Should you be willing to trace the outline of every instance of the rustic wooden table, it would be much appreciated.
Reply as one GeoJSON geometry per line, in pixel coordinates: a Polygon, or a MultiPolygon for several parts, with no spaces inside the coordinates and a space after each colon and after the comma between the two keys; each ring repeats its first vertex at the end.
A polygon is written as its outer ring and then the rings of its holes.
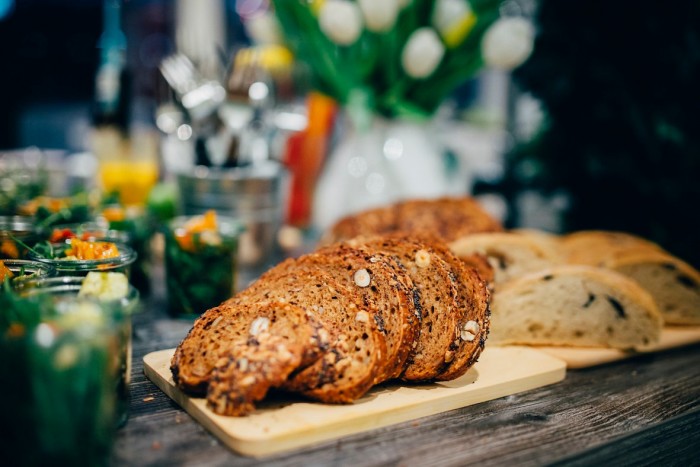
{"type": "Polygon", "coordinates": [[[130,419],[117,435],[112,464],[120,466],[155,465],[275,465],[420,465],[440,466],[474,464],[487,465],[646,465],[700,465],[700,344],[585,370],[569,371],[565,380],[557,384],[433,416],[372,431],[286,454],[260,460],[241,456],[223,445],[144,376],[142,357],[152,351],[175,347],[190,328],[191,322],[169,319],[160,289],[156,286],[152,297],[143,301],[143,311],[135,318],[130,419]]]}

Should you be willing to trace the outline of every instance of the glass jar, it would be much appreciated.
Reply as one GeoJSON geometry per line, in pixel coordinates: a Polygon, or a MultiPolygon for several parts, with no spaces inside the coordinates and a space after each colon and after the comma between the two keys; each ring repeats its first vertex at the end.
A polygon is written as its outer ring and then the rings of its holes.
{"type": "Polygon", "coordinates": [[[51,264],[31,260],[11,259],[2,260],[3,265],[12,272],[14,276],[12,279],[13,283],[19,281],[30,280],[40,278],[56,276],[57,272],[56,270],[51,264]]]}
{"type": "Polygon", "coordinates": [[[71,246],[69,241],[62,243],[54,243],[50,244],[50,252],[29,251],[29,259],[50,264],[56,269],[59,275],[85,276],[89,271],[108,272],[120,272],[130,276],[131,266],[137,258],[136,252],[130,247],[122,243],[113,242],[117,247],[119,254],[117,257],[101,259],[81,260],[66,259],[66,252],[71,246]]]}
{"type": "Polygon", "coordinates": [[[26,246],[31,246],[40,239],[40,235],[35,226],[33,218],[22,216],[0,216],[0,259],[15,259],[26,258],[28,251],[26,246]]]}
{"type": "Polygon", "coordinates": [[[219,304],[232,296],[236,288],[238,240],[243,228],[241,223],[231,218],[218,217],[216,230],[212,232],[202,232],[194,235],[190,243],[186,244],[179,238],[186,224],[198,216],[181,216],[168,223],[164,231],[165,243],[164,255],[168,309],[171,315],[178,317],[196,317],[208,309],[219,304]],[[215,234],[212,238],[211,233],[215,234]]]}
{"type": "Polygon", "coordinates": [[[1,398],[6,404],[2,411],[13,428],[3,435],[12,449],[4,455],[11,465],[107,465],[115,430],[126,421],[128,414],[131,349],[131,314],[138,301],[138,293],[132,286],[124,299],[105,301],[78,295],[83,277],[54,277],[21,282],[14,292],[0,294],[0,392],[1,398]]]}

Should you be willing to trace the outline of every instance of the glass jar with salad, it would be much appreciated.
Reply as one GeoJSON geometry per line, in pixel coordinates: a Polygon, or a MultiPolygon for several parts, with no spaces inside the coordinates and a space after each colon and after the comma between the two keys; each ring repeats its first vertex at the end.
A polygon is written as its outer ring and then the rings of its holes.
{"type": "Polygon", "coordinates": [[[120,272],[129,276],[131,266],[138,256],[131,247],[122,243],[103,241],[87,241],[76,238],[71,238],[62,243],[54,243],[46,242],[35,245],[29,253],[29,258],[33,260],[47,263],[51,265],[62,275],[85,276],[89,271],[120,272]]]}
{"type": "Polygon", "coordinates": [[[202,215],[178,217],[168,223],[164,233],[165,239],[165,249],[164,253],[168,307],[170,314],[177,317],[196,317],[208,309],[226,300],[234,293],[236,285],[238,239],[243,229],[242,224],[234,219],[217,216],[216,211],[209,211],[202,215]]]}
{"type": "Polygon", "coordinates": [[[101,286],[86,286],[88,278],[58,277],[25,281],[0,293],[0,385],[0,397],[5,403],[2,412],[13,428],[2,435],[11,448],[3,454],[3,461],[10,465],[107,465],[114,434],[120,423],[124,423],[128,412],[128,393],[130,353],[130,314],[138,301],[138,293],[122,275],[114,281],[111,273],[93,273],[99,276],[90,280],[101,286]]]}
{"type": "Polygon", "coordinates": [[[39,231],[36,226],[33,218],[24,216],[0,216],[0,259],[17,259],[26,258],[28,251],[25,245],[31,245],[40,240],[41,236],[39,231]]]}

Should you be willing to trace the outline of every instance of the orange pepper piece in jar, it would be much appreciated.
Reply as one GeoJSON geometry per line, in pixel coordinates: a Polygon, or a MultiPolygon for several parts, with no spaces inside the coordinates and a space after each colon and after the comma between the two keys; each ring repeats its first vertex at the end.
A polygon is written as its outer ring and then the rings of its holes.
{"type": "Polygon", "coordinates": [[[86,260],[105,259],[117,257],[120,255],[117,247],[114,243],[95,241],[84,241],[77,238],[71,239],[70,248],[66,250],[66,256],[72,256],[79,260],[86,260]]]}
{"type": "Polygon", "coordinates": [[[194,251],[195,247],[193,234],[211,231],[216,232],[218,228],[218,224],[216,211],[210,209],[201,216],[194,217],[187,222],[181,229],[177,229],[175,233],[175,238],[182,249],[186,251],[194,251]]]}
{"type": "Polygon", "coordinates": [[[10,269],[5,266],[4,262],[0,260],[0,282],[4,282],[7,279],[14,277],[14,275],[10,269]]]}

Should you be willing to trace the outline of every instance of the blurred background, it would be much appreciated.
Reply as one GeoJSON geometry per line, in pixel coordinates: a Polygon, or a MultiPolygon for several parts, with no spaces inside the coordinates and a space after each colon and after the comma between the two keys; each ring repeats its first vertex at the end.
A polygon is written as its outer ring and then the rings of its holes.
{"type": "MultiPolygon", "coordinates": [[[[83,178],[119,191],[125,203],[144,203],[155,185],[167,196],[195,193],[178,201],[179,208],[194,213],[219,202],[220,210],[260,212],[275,208],[279,222],[305,231],[324,228],[332,219],[313,214],[347,203],[331,194],[352,189],[327,173],[348,123],[363,122],[356,93],[333,95],[332,85],[318,78],[318,67],[304,50],[305,30],[294,36],[295,23],[277,11],[282,27],[274,20],[273,3],[265,0],[0,0],[1,85],[0,148],[8,153],[35,148],[59,151],[83,178]],[[256,167],[250,178],[266,182],[239,190],[224,169],[256,167]],[[273,198],[253,207],[233,202],[231,193],[266,196],[273,198]],[[284,184],[277,172],[259,161],[278,161],[284,170],[284,184]],[[326,196],[322,178],[333,180],[326,196]],[[319,197],[328,202],[317,207],[319,197]]],[[[477,19],[471,35],[478,34],[481,18],[525,18],[532,26],[532,44],[516,67],[498,66],[499,61],[459,62],[470,71],[445,95],[426,106],[419,89],[406,91],[430,118],[432,138],[440,140],[440,160],[451,178],[436,182],[435,191],[403,190],[400,196],[456,194],[473,194],[509,227],[534,227],[556,232],[585,228],[625,230],[652,239],[697,266],[700,262],[694,207],[700,202],[700,126],[697,111],[700,100],[700,2],[682,0],[662,9],[650,0],[634,3],[594,1],[573,4],[551,0],[509,0],[502,2],[470,2],[477,19]]],[[[379,190],[383,201],[390,201],[391,175],[421,186],[422,161],[394,149],[418,145],[387,123],[381,146],[386,156],[402,154],[402,167],[365,188],[379,190]]],[[[416,110],[363,94],[377,114],[389,123],[416,110]]],[[[372,173],[372,160],[350,161],[346,167],[366,167],[372,173]]],[[[361,35],[357,43],[374,40],[373,31],[361,35]]],[[[343,46],[331,55],[341,61],[343,46]]]]}

